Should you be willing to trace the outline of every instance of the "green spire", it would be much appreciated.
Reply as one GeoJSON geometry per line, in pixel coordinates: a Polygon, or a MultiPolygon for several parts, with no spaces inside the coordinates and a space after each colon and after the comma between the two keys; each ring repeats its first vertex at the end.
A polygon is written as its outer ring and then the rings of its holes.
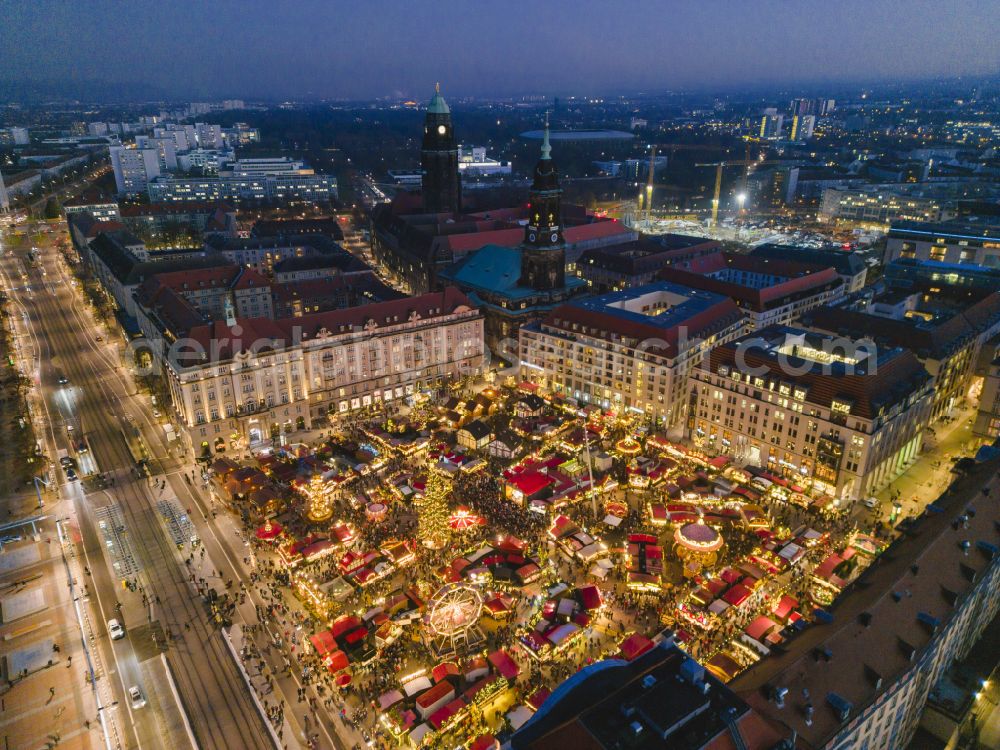
{"type": "Polygon", "coordinates": [[[428,105],[427,112],[433,114],[450,114],[450,109],[440,93],[440,85],[438,82],[435,86],[435,92],[428,105]]]}
{"type": "Polygon", "coordinates": [[[543,140],[541,148],[541,160],[551,160],[551,150],[549,132],[549,116],[547,111],[546,113],[543,140]]]}

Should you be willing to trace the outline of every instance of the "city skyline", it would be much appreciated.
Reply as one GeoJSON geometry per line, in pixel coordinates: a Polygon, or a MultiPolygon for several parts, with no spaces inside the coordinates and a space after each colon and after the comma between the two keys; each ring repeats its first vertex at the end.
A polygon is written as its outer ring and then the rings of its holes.
{"type": "Polygon", "coordinates": [[[277,9],[260,3],[216,3],[210,15],[191,4],[136,3],[127,8],[99,3],[85,7],[53,2],[5,2],[0,43],[7,51],[5,84],[58,80],[92,89],[96,80],[108,91],[149,92],[149,97],[216,96],[367,99],[390,96],[424,96],[431,83],[440,80],[450,96],[503,96],[526,93],[601,94],[616,90],[729,89],[748,87],[912,80],[993,74],[1000,65],[1000,52],[991,44],[990,31],[1000,23],[1000,9],[994,4],[969,0],[943,6],[931,3],[847,2],[828,7],[812,2],[798,5],[795,15],[770,0],[737,9],[713,2],[698,8],[654,3],[631,4],[627,13],[609,13],[605,5],[585,1],[569,13],[557,2],[513,13],[507,5],[483,6],[473,15],[459,2],[438,3],[434,13],[393,1],[371,5],[346,7],[308,1],[277,9]],[[198,24],[215,25],[214,33],[196,33],[198,24]],[[85,53],[115,47],[115,56],[85,53]],[[941,44],[942,39],[959,39],[963,44],[941,44]]]}

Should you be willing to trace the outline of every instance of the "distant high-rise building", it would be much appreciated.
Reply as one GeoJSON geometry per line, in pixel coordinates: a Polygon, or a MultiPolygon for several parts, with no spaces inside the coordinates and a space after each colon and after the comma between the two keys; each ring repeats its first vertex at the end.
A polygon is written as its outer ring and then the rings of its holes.
{"type": "Polygon", "coordinates": [[[175,171],[178,167],[176,142],[171,133],[161,137],[137,136],[135,140],[138,149],[152,149],[156,150],[160,167],[160,171],[175,171]]]}
{"type": "Polygon", "coordinates": [[[9,209],[9,200],[2,174],[0,172],[0,211],[5,212],[9,209]]]}
{"type": "Polygon", "coordinates": [[[776,139],[780,137],[784,121],[784,116],[779,114],[764,114],[761,119],[759,133],[759,137],[766,139],[776,139]]]}
{"type": "Polygon", "coordinates": [[[793,116],[800,115],[814,114],[816,112],[817,100],[801,98],[797,98],[792,100],[790,104],[790,111],[793,116]]]}
{"type": "Polygon", "coordinates": [[[459,170],[459,149],[454,134],[450,109],[440,93],[440,88],[436,85],[436,90],[427,107],[421,153],[421,166],[423,171],[422,190],[424,209],[430,213],[456,213],[460,210],[461,200],[459,170]]]}
{"type": "Polygon", "coordinates": [[[789,140],[794,141],[805,141],[812,138],[816,117],[811,114],[802,115],[796,114],[792,118],[789,140]]]}
{"type": "Polygon", "coordinates": [[[224,141],[220,125],[216,124],[196,123],[195,126],[198,144],[202,149],[218,149],[224,147],[224,141]]]}
{"type": "Polygon", "coordinates": [[[109,150],[116,181],[116,188],[119,194],[130,195],[136,195],[145,192],[149,181],[161,174],[159,154],[156,148],[128,148],[121,146],[112,146],[109,150]]]}
{"type": "Polygon", "coordinates": [[[818,102],[818,115],[824,116],[832,113],[835,109],[835,99],[820,99],[818,102]]]}

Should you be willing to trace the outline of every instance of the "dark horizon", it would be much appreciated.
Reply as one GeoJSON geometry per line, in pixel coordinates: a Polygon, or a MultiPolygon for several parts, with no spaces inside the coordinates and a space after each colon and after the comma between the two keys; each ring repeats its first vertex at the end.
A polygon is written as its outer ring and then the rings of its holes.
{"type": "Polygon", "coordinates": [[[0,12],[9,21],[0,28],[0,45],[6,50],[4,89],[23,92],[41,84],[72,90],[135,94],[148,90],[150,100],[219,98],[371,101],[378,98],[426,97],[437,80],[447,96],[493,98],[529,95],[608,95],[612,92],[687,93],[883,84],[995,76],[1000,69],[1000,50],[990,36],[1000,24],[1000,4],[974,0],[949,3],[844,0],[833,7],[810,0],[796,5],[792,14],[779,0],[761,0],[751,7],[709,2],[698,8],[638,0],[611,14],[605,4],[582,0],[568,13],[562,3],[539,3],[513,13],[509,3],[476,5],[474,15],[466,3],[444,0],[430,10],[394,0],[363,6],[305,0],[283,8],[255,1],[240,3],[222,0],[207,10],[200,3],[137,1],[126,6],[101,0],[82,5],[40,0],[31,3],[3,1],[0,12]]]}

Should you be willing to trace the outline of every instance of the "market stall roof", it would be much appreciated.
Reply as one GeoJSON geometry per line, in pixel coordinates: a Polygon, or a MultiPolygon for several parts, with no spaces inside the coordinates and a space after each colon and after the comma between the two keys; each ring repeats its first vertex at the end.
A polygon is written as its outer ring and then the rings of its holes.
{"type": "Polygon", "coordinates": [[[270,522],[260,527],[256,531],[256,537],[261,540],[272,540],[282,533],[283,527],[279,524],[275,522],[270,522]]]}
{"type": "Polygon", "coordinates": [[[394,689],[381,695],[378,699],[380,710],[384,712],[396,704],[403,700],[404,696],[400,690],[394,689]]]}
{"type": "Polygon", "coordinates": [[[483,734],[474,739],[472,743],[469,743],[468,750],[499,750],[500,745],[497,739],[491,734],[483,734]]]}
{"type": "Polygon", "coordinates": [[[493,665],[502,676],[509,680],[515,679],[518,675],[520,670],[519,667],[512,657],[505,651],[501,649],[490,653],[488,657],[489,662],[493,665]]]}
{"type": "Polygon", "coordinates": [[[728,682],[734,678],[742,669],[739,663],[725,653],[719,653],[714,657],[705,665],[708,670],[719,679],[724,682],[728,682]]]}
{"type": "Polygon", "coordinates": [[[739,606],[749,598],[752,592],[744,584],[736,584],[727,591],[722,597],[725,602],[732,606],[739,606]]]}
{"type": "Polygon", "coordinates": [[[638,633],[633,633],[621,642],[620,649],[622,655],[627,661],[631,661],[653,648],[655,644],[645,635],[638,633]]]}
{"type": "Polygon", "coordinates": [[[445,724],[454,716],[464,710],[466,706],[465,701],[459,698],[456,698],[432,714],[428,720],[435,729],[438,729],[445,724]]]}
{"type": "Polygon", "coordinates": [[[525,724],[535,713],[527,706],[521,705],[508,712],[506,716],[515,731],[525,724]]]}
{"type": "Polygon", "coordinates": [[[543,704],[551,694],[551,690],[543,686],[534,691],[527,701],[529,706],[536,711],[540,709],[543,704]]]}
{"type": "Polygon", "coordinates": [[[432,677],[435,683],[440,682],[445,679],[450,675],[459,675],[459,670],[458,665],[453,662],[444,662],[435,666],[432,670],[432,677]]]}
{"type": "Polygon", "coordinates": [[[593,610],[599,608],[602,604],[602,600],[600,591],[596,585],[587,585],[578,589],[580,600],[584,608],[588,610],[593,610]]]}
{"type": "Polygon", "coordinates": [[[424,737],[429,733],[433,731],[431,726],[426,721],[412,730],[409,735],[409,739],[414,746],[419,747],[424,737]]]}
{"type": "Polygon", "coordinates": [[[428,689],[432,686],[430,678],[424,675],[407,682],[401,686],[402,687],[406,695],[411,697],[428,689]]]}
{"type": "Polygon", "coordinates": [[[337,672],[346,668],[349,666],[349,661],[347,656],[342,650],[337,650],[330,655],[325,661],[327,667],[330,672],[337,672]]]}
{"type": "Polygon", "coordinates": [[[776,626],[775,622],[765,615],[760,615],[751,622],[749,626],[745,629],[745,633],[754,640],[761,641],[766,633],[776,626]]]}
{"type": "Polygon", "coordinates": [[[329,653],[334,651],[338,648],[335,637],[331,631],[327,630],[310,636],[310,640],[318,655],[322,657],[329,653]]]}
{"type": "Polygon", "coordinates": [[[780,600],[776,603],[772,609],[772,613],[781,620],[787,619],[793,610],[797,608],[800,603],[794,598],[787,595],[783,595],[780,600]]]}

